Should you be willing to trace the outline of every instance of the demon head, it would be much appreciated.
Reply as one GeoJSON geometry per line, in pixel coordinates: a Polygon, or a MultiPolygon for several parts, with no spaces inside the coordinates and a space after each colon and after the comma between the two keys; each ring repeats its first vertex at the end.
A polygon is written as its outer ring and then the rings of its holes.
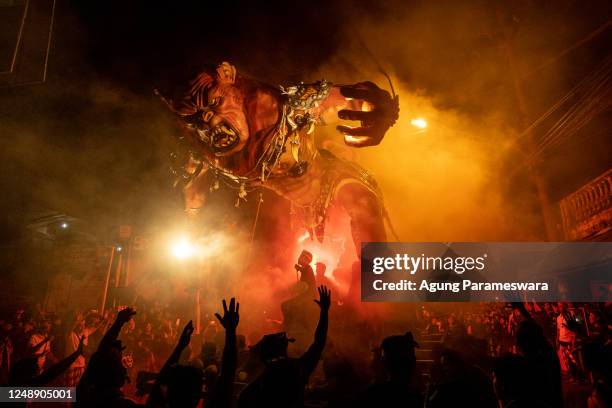
{"type": "Polygon", "coordinates": [[[214,68],[210,68],[199,74],[176,99],[169,99],[158,94],[173,112],[178,114],[183,124],[194,134],[197,143],[203,144],[205,148],[216,156],[228,156],[240,151],[245,147],[249,138],[262,131],[270,128],[276,123],[279,114],[278,91],[262,83],[237,75],[236,68],[229,63],[224,62],[214,68]]]}

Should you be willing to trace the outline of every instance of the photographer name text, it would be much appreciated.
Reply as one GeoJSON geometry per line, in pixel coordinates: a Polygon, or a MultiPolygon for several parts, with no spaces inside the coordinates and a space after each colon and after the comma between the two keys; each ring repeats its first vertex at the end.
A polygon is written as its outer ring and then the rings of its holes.
{"type": "Polygon", "coordinates": [[[415,256],[407,254],[397,254],[393,256],[373,258],[371,272],[375,275],[380,276],[387,272],[393,272],[395,277],[397,272],[401,272],[411,275],[434,272],[451,274],[445,278],[413,280],[409,279],[401,279],[393,281],[386,281],[382,279],[377,279],[372,282],[372,286],[375,291],[405,291],[450,292],[457,293],[463,291],[549,291],[549,286],[547,282],[484,282],[471,279],[464,279],[460,281],[449,278],[453,276],[462,275],[466,272],[480,274],[486,271],[487,254],[485,253],[480,256],[455,257],[429,256],[422,254],[415,256]]]}
{"type": "Polygon", "coordinates": [[[457,293],[461,291],[549,291],[548,282],[475,282],[465,279],[459,282],[447,282],[429,281],[425,279],[417,281],[403,279],[395,282],[386,282],[381,279],[373,280],[373,289],[377,291],[427,291],[432,293],[439,292],[450,292],[457,293]]]}

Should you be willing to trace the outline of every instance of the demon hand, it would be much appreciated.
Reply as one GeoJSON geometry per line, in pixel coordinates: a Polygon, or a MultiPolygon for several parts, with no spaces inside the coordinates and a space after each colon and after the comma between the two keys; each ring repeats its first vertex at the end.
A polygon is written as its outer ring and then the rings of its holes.
{"type": "Polygon", "coordinates": [[[344,109],[339,111],[338,115],[340,119],[361,121],[361,126],[355,127],[341,125],[337,126],[338,130],[345,135],[344,140],[347,145],[357,147],[363,147],[377,145],[381,142],[387,130],[395,123],[399,116],[399,99],[397,95],[393,97],[386,91],[380,88],[370,81],[347,86],[340,86],[340,93],[346,98],[357,99],[363,101],[362,111],[344,109]]]}

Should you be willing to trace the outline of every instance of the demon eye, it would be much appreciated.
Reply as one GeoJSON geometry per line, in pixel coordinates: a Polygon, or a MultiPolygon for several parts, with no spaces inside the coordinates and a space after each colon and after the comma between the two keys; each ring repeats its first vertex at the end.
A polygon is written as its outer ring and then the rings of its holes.
{"type": "Polygon", "coordinates": [[[207,111],[203,113],[202,116],[203,121],[207,123],[211,120],[214,114],[212,111],[207,111]]]}

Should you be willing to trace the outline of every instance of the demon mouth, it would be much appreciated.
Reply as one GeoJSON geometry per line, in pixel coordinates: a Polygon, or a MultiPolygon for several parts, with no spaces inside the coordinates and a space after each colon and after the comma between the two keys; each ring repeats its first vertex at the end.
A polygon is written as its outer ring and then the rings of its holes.
{"type": "Polygon", "coordinates": [[[198,132],[202,141],[209,145],[214,152],[222,152],[227,151],[234,147],[239,141],[238,133],[230,126],[224,123],[221,123],[210,129],[202,130],[198,129],[198,132]]]}

